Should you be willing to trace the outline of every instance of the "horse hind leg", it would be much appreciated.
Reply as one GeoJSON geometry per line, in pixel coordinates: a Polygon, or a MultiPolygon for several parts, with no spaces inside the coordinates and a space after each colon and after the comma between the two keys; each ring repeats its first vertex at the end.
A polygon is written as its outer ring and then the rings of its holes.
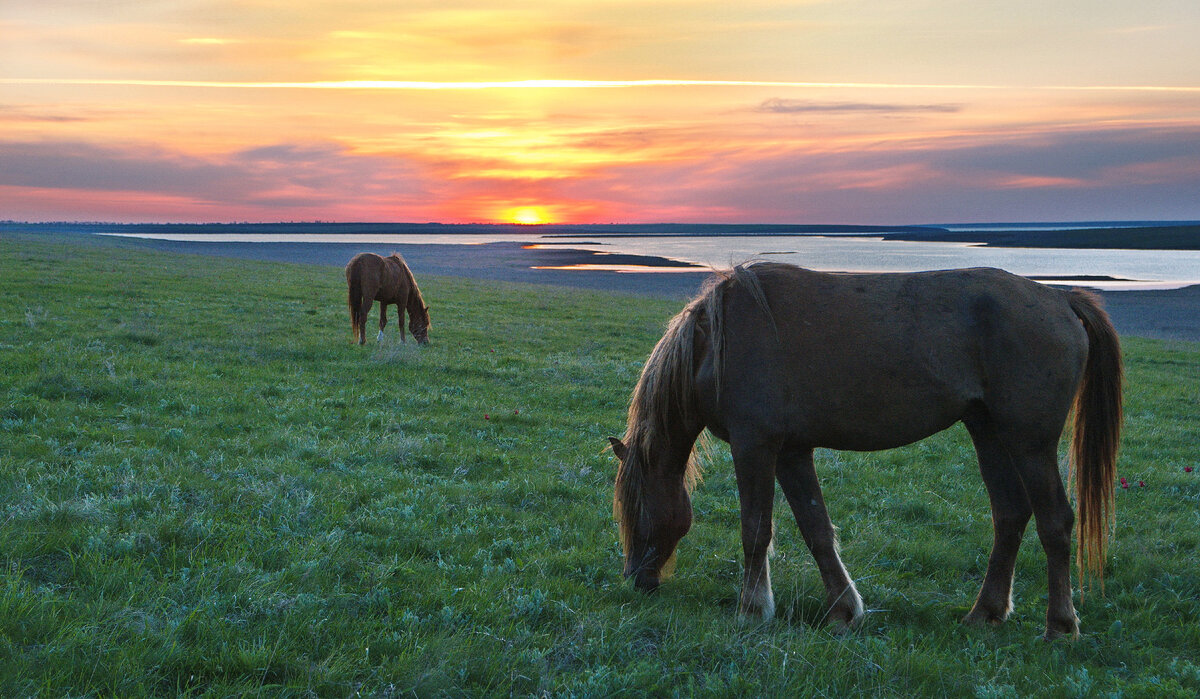
{"type": "Polygon", "coordinates": [[[776,476],[794,515],[804,540],[814,558],[826,590],[826,616],[833,632],[844,631],[860,622],[864,614],[862,600],[838,553],[834,529],[826,508],[814,466],[812,449],[790,448],[782,452],[777,463],[776,476]]]}
{"type": "Polygon", "coordinates": [[[1045,637],[1048,641],[1061,636],[1078,637],[1078,620],[1073,606],[1070,576],[1071,533],[1074,522],[1074,515],[1057,468],[1057,439],[1051,439],[1014,457],[1033,510],[1038,536],[1047,557],[1048,593],[1047,622],[1045,637]]]}
{"type": "Polygon", "coordinates": [[[366,341],[366,326],[369,313],[374,303],[373,297],[373,293],[368,293],[370,289],[365,289],[359,306],[359,310],[356,327],[356,334],[359,345],[364,345],[366,341]]]}
{"type": "Polygon", "coordinates": [[[1006,619],[1012,608],[1011,591],[1017,555],[1027,525],[1033,510],[1016,466],[997,434],[993,424],[983,417],[965,420],[977,452],[981,474],[989,496],[993,525],[993,543],[983,583],[973,606],[963,622],[977,625],[998,625],[1006,619]]]}
{"type": "Polygon", "coordinates": [[[741,511],[741,534],[745,564],[742,590],[739,603],[739,614],[745,617],[759,616],[766,622],[774,617],[775,606],[767,557],[773,538],[772,512],[774,496],[774,475],[778,448],[764,443],[744,448],[736,444],[732,449],[741,511]]]}

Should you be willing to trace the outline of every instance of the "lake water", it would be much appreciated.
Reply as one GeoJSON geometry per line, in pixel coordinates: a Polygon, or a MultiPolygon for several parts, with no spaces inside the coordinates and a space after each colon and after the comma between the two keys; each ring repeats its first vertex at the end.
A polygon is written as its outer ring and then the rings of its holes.
{"type": "MultiPolygon", "coordinates": [[[[1087,285],[1107,289],[1165,289],[1200,284],[1200,251],[1180,251],[985,247],[968,243],[916,242],[867,237],[833,236],[694,236],[603,237],[601,233],[590,236],[550,238],[538,233],[499,232],[463,234],[245,234],[241,233],[113,234],[123,236],[199,242],[282,242],[416,245],[437,244],[472,245],[500,242],[513,242],[605,252],[645,255],[708,266],[726,267],[750,260],[776,260],[825,271],[920,271],[978,266],[997,267],[1017,274],[1054,280],[1083,276],[1109,276],[1121,281],[1086,281],[1087,285]]],[[[623,268],[614,271],[662,272],[662,268],[623,268]]]]}

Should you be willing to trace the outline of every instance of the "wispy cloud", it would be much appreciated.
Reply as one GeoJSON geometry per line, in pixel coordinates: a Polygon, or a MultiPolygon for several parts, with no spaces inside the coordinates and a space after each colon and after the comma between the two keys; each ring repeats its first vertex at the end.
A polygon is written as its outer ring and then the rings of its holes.
{"type": "Polygon", "coordinates": [[[1108,92],[1167,92],[1200,93],[1200,86],[1138,85],[1051,85],[1017,86],[998,84],[948,84],[732,80],[673,79],[601,80],[569,79],[544,79],[493,81],[417,81],[395,80],[285,81],[227,81],[105,78],[0,78],[0,84],[17,85],[62,85],[208,88],[353,90],[479,90],[502,89],[579,89],[669,87],[762,87],[824,89],[939,90],[1010,90],[1108,92]]]}
{"type": "Polygon", "coordinates": [[[224,45],[244,43],[243,39],[237,39],[210,37],[193,37],[189,38],[180,39],[179,43],[187,45],[212,46],[220,46],[224,45]]]}
{"type": "Polygon", "coordinates": [[[0,173],[0,186],[46,189],[115,192],[137,192],[184,197],[233,207],[251,205],[280,208],[329,206],[347,202],[363,203],[377,197],[398,200],[405,197],[420,198],[423,187],[415,168],[400,159],[351,154],[345,147],[329,143],[281,144],[202,158],[164,149],[133,146],[100,146],[76,142],[0,142],[0,158],[6,165],[0,173]]]}
{"type": "Polygon", "coordinates": [[[772,98],[762,102],[755,110],[761,112],[783,114],[810,113],[853,113],[858,112],[881,113],[903,113],[907,112],[928,113],[952,113],[961,111],[963,107],[958,104],[909,104],[854,102],[821,102],[810,100],[802,100],[778,98],[772,98]]]}
{"type": "Polygon", "coordinates": [[[8,105],[0,105],[0,123],[7,122],[33,122],[56,123],[68,123],[89,121],[87,117],[27,109],[8,105]]]}

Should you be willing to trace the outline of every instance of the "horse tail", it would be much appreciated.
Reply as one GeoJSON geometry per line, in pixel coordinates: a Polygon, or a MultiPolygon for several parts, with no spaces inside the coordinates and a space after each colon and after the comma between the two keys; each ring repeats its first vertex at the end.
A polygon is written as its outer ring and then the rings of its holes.
{"type": "Polygon", "coordinates": [[[352,332],[355,341],[361,340],[360,329],[366,321],[362,316],[362,293],[361,265],[357,264],[357,257],[346,266],[346,275],[348,286],[348,303],[352,328],[352,332]]]}
{"type": "Polygon", "coordinates": [[[1088,339],[1088,353],[1083,376],[1074,403],[1075,417],[1070,466],[1080,517],[1078,532],[1079,553],[1077,559],[1081,580],[1085,571],[1103,581],[1103,570],[1110,529],[1115,521],[1114,481],[1122,420],[1122,393],[1123,371],[1119,338],[1096,294],[1073,288],[1069,293],[1070,308],[1083,323],[1088,339]]]}

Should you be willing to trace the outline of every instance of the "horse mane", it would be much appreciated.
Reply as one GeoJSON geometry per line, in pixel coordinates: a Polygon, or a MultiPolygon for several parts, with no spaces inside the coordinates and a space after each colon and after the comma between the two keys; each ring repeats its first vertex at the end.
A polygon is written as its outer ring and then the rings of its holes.
{"type": "MultiPolygon", "coordinates": [[[[623,441],[629,450],[617,473],[613,510],[625,552],[629,554],[634,526],[639,518],[644,518],[642,493],[644,489],[646,470],[652,462],[652,452],[672,444],[673,433],[699,424],[695,386],[695,349],[697,332],[706,332],[712,349],[715,384],[719,396],[724,355],[724,296],[735,288],[745,288],[767,314],[774,328],[774,320],[753,265],[738,265],[731,270],[714,270],[695,298],[668,322],[666,331],[654,348],[645,364],[631,397],[623,441]]],[[[683,475],[685,488],[690,493],[703,476],[695,441],[690,448],[683,475]]]]}
{"type": "Polygon", "coordinates": [[[430,325],[430,318],[422,294],[410,269],[403,257],[398,252],[394,252],[387,258],[395,261],[399,266],[402,275],[407,283],[410,290],[406,309],[410,314],[410,318],[421,318],[425,325],[430,325]]]}

